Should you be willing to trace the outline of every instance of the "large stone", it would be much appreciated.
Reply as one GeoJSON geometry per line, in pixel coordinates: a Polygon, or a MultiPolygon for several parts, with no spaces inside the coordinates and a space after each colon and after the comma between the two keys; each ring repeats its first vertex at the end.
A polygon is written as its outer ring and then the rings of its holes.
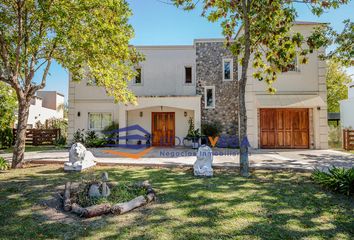
{"type": "Polygon", "coordinates": [[[102,188],[102,194],[101,192],[102,197],[108,197],[111,193],[110,189],[106,182],[103,182],[101,186],[102,188]]]}
{"type": "Polygon", "coordinates": [[[69,153],[69,162],[64,163],[64,170],[67,171],[81,171],[88,168],[92,167],[96,165],[95,158],[91,152],[86,150],[86,148],[80,143],[76,143],[72,145],[72,146],[69,153]]]}
{"type": "Polygon", "coordinates": [[[100,188],[99,190],[100,186],[97,184],[92,184],[89,189],[88,195],[90,196],[88,197],[100,197],[102,196],[100,192],[100,188]]]}
{"type": "Polygon", "coordinates": [[[199,147],[197,154],[197,159],[195,163],[194,164],[194,175],[197,176],[202,176],[209,177],[213,176],[213,171],[212,166],[213,156],[211,148],[205,145],[203,145],[199,147]]]}

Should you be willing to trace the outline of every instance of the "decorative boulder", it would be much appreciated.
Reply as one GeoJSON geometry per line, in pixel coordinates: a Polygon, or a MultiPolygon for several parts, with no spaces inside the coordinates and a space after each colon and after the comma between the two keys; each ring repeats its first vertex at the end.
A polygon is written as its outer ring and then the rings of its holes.
{"type": "Polygon", "coordinates": [[[194,175],[197,176],[202,176],[209,177],[213,176],[213,171],[212,166],[213,156],[211,148],[206,145],[201,145],[198,150],[197,155],[197,159],[195,163],[194,164],[194,175]]]}
{"type": "Polygon", "coordinates": [[[102,183],[94,184],[91,185],[88,193],[89,197],[103,197],[107,198],[111,193],[111,191],[107,183],[108,179],[108,173],[106,172],[104,172],[101,177],[102,179],[102,183]]]}
{"type": "Polygon", "coordinates": [[[86,150],[86,148],[80,143],[76,143],[72,145],[72,146],[69,153],[69,162],[64,163],[64,170],[67,171],[81,171],[88,168],[92,167],[96,165],[95,158],[91,152],[86,150]]]}
{"type": "Polygon", "coordinates": [[[100,188],[101,187],[97,184],[92,184],[89,189],[88,195],[90,196],[88,197],[101,197],[100,188]]]}

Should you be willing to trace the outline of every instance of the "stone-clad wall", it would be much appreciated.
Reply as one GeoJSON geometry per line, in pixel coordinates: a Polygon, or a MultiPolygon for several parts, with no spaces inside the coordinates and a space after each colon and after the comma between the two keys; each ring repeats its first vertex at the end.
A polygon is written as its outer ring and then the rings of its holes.
{"type": "Polygon", "coordinates": [[[223,71],[222,66],[223,62],[223,58],[232,58],[232,56],[230,52],[224,48],[223,42],[197,42],[195,43],[196,49],[196,84],[197,82],[196,90],[198,95],[202,95],[201,110],[201,119],[202,123],[213,122],[217,121],[220,122],[223,128],[223,134],[234,135],[238,133],[238,102],[237,59],[233,58],[233,77],[233,81],[223,81],[223,71]],[[204,100],[204,86],[215,86],[215,108],[206,110],[204,100]]]}

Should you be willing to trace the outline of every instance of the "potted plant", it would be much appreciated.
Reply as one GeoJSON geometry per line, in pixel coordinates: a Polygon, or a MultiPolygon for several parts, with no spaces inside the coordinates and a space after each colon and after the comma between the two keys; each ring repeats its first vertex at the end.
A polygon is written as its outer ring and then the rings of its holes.
{"type": "Polygon", "coordinates": [[[194,122],[192,118],[190,117],[188,121],[189,125],[189,128],[188,133],[186,137],[186,139],[192,141],[192,147],[193,149],[197,149],[199,146],[199,140],[201,136],[200,133],[199,129],[194,129],[194,122]]]}
{"type": "Polygon", "coordinates": [[[192,147],[193,149],[197,149],[199,146],[199,142],[200,136],[199,129],[195,129],[197,130],[194,130],[189,133],[188,132],[187,138],[189,138],[192,142],[192,147]]]}

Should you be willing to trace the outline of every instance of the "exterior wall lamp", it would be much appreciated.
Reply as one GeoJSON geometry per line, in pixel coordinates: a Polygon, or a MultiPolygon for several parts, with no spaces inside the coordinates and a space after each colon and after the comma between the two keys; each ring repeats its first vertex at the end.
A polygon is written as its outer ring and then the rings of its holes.
{"type": "Polygon", "coordinates": [[[184,117],[188,117],[186,116],[188,115],[186,111],[184,113],[184,117]]]}
{"type": "Polygon", "coordinates": [[[140,117],[143,117],[143,112],[142,111],[139,113],[140,117]]]}
{"type": "Polygon", "coordinates": [[[77,114],[78,117],[80,117],[81,113],[80,114],[80,110],[77,114]]]}

